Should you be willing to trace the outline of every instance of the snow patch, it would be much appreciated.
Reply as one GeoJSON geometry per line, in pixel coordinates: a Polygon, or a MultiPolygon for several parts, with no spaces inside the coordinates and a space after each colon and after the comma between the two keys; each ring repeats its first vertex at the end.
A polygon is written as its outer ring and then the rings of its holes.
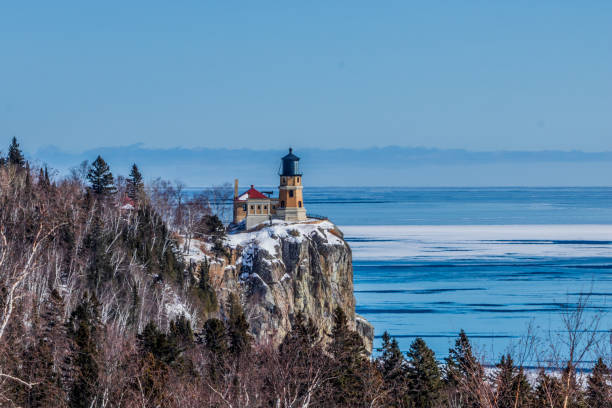
{"type": "Polygon", "coordinates": [[[332,233],[331,231],[336,229],[335,225],[328,221],[313,223],[312,221],[298,222],[288,222],[277,220],[273,220],[271,224],[256,231],[238,233],[229,235],[227,239],[229,246],[233,248],[242,247],[244,248],[251,245],[265,251],[269,254],[273,256],[277,255],[282,240],[298,243],[317,234],[331,245],[343,245],[343,240],[332,233]]]}
{"type": "Polygon", "coordinates": [[[188,305],[182,302],[179,296],[174,292],[170,286],[166,284],[163,290],[163,298],[165,299],[164,306],[164,310],[169,321],[181,315],[184,315],[186,319],[190,320],[194,324],[193,318],[193,314],[190,310],[188,305]]]}

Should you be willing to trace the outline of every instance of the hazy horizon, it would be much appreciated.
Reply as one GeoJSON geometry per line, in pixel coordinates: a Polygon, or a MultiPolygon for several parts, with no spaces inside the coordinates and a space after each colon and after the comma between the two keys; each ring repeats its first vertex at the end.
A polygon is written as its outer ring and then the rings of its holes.
{"type": "MultiPolygon", "coordinates": [[[[537,151],[473,151],[462,149],[444,149],[388,146],[383,148],[357,149],[295,149],[295,153],[300,157],[305,186],[330,187],[357,187],[361,186],[384,187],[563,187],[611,186],[612,152],[590,152],[553,150],[537,151]]],[[[275,186],[278,182],[277,172],[281,157],[286,153],[286,149],[235,149],[187,148],[157,149],[144,147],[141,143],[125,146],[109,146],[75,152],[68,152],[55,146],[47,146],[32,153],[26,152],[27,157],[39,164],[46,164],[64,174],[84,160],[93,161],[99,153],[109,164],[114,175],[127,175],[131,163],[137,163],[148,181],[158,177],[171,180],[180,180],[190,187],[217,185],[238,178],[241,185],[275,186]]]]}

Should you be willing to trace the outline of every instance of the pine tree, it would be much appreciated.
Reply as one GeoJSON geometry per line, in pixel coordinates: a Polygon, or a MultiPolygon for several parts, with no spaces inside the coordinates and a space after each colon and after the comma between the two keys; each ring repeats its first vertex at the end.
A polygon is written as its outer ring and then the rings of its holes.
{"type": "Polygon", "coordinates": [[[25,167],[25,191],[27,195],[31,194],[32,190],[32,184],[30,170],[29,164],[30,163],[26,162],[25,167]]]}
{"type": "Polygon", "coordinates": [[[589,407],[596,408],[603,408],[612,406],[612,387],[610,384],[610,370],[600,357],[587,380],[586,400],[589,407]]]}
{"type": "Polygon", "coordinates": [[[133,164],[131,168],[130,174],[127,180],[127,196],[136,201],[141,198],[144,191],[144,187],[143,178],[136,164],[133,164]]]}
{"type": "Polygon", "coordinates": [[[205,347],[216,356],[225,356],[229,350],[228,345],[228,340],[225,325],[220,319],[212,318],[206,321],[204,325],[204,331],[205,347]]]}
{"type": "Polygon", "coordinates": [[[479,407],[479,402],[477,396],[478,391],[484,382],[484,371],[481,365],[473,354],[471,345],[465,332],[461,330],[455,344],[454,348],[449,350],[449,355],[445,359],[445,380],[447,387],[451,390],[452,398],[457,398],[465,402],[465,406],[470,407],[479,407]]]}
{"type": "Polygon", "coordinates": [[[238,356],[248,351],[250,344],[250,336],[248,333],[249,326],[238,298],[232,293],[229,297],[229,302],[228,307],[229,311],[228,328],[228,334],[230,345],[229,350],[234,356],[238,356]]]}
{"type": "Polygon", "coordinates": [[[204,334],[204,340],[206,349],[210,351],[210,359],[208,365],[208,372],[213,381],[217,381],[222,373],[229,352],[228,341],[228,337],[225,325],[220,319],[212,318],[206,321],[203,328],[204,334]]]}
{"type": "Polygon", "coordinates": [[[58,316],[51,316],[53,322],[47,322],[50,309],[54,306],[53,293],[48,302],[43,303],[40,308],[44,312],[39,316],[39,304],[35,303],[31,313],[31,333],[33,338],[31,344],[22,350],[20,373],[20,378],[35,385],[29,388],[19,383],[16,384],[16,398],[12,399],[14,404],[26,406],[32,408],[40,408],[52,406],[57,407],[64,406],[65,395],[61,386],[60,371],[56,369],[54,362],[54,350],[57,339],[47,329],[49,324],[54,325],[58,316]]]}
{"type": "Polygon", "coordinates": [[[91,288],[98,288],[99,285],[110,280],[112,276],[113,270],[111,263],[111,253],[106,250],[109,242],[104,233],[104,227],[102,219],[98,213],[95,213],[92,222],[92,229],[85,239],[84,246],[90,251],[91,259],[87,274],[88,282],[91,288]]]}
{"type": "Polygon", "coordinates": [[[189,348],[194,342],[194,337],[190,321],[182,314],[171,321],[169,327],[169,335],[171,342],[175,344],[182,350],[189,348]]]}
{"type": "Polygon", "coordinates": [[[561,385],[564,405],[567,401],[566,407],[571,408],[582,408],[584,405],[584,395],[576,375],[576,367],[568,363],[565,369],[563,370],[561,378],[561,385]]]}
{"type": "Polygon", "coordinates": [[[83,297],[81,302],[72,313],[67,324],[67,334],[74,344],[71,359],[74,373],[72,386],[70,392],[69,400],[71,408],[87,408],[95,405],[98,382],[99,369],[97,361],[99,356],[98,344],[100,337],[100,329],[101,325],[98,313],[99,304],[94,295],[90,296],[86,293],[83,297]]]}
{"type": "Polygon", "coordinates": [[[425,408],[437,407],[442,397],[442,389],[443,387],[440,369],[436,360],[434,352],[428,347],[423,339],[417,337],[411,345],[407,354],[408,360],[407,374],[410,399],[413,406],[425,408]]]}
{"type": "Polygon", "coordinates": [[[86,178],[90,181],[93,192],[99,195],[106,195],[113,194],[116,190],[114,184],[113,176],[108,165],[99,155],[90,167],[86,178]]]}
{"type": "Polygon", "coordinates": [[[555,408],[563,406],[563,395],[562,391],[563,389],[560,380],[552,376],[547,375],[543,369],[541,369],[537,378],[537,385],[535,391],[535,407],[553,407],[555,408]]]}
{"type": "Polygon", "coordinates": [[[17,141],[15,136],[13,137],[8,151],[8,155],[7,159],[8,163],[20,167],[24,167],[25,163],[25,159],[17,141]]]}
{"type": "Polygon", "coordinates": [[[141,301],[136,284],[133,284],[131,290],[131,306],[129,312],[129,317],[128,324],[131,326],[137,326],[139,319],[139,314],[141,301]]]}
{"type": "Polygon", "coordinates": [[[210,282],[209,270],[210,266],[206,257],[203,262],[199,265],[199,269],[200,275],[198,282],[197,291],[198,298],[202,301],[203,305],[203,310],[206,314],[214,311],[218,309],[218,303],[216,293],[210,282]]]}
{"type": "Polygon", "coordinates": [[[217,215],[207,215],[204,220],[205,228],[205,233],[209,234],[215,238],[215,240],[220,240],[225,236],[226,232],[223,222],[219,219],[217,215]]]}
{"type": "Polygon", "coordinates": [[[278,349],[278,363],[284,368],[280,383],[277,378],[267,379],[266,384],[271,390],[270,394],[274,395],[280,390],[286,391],[288,395],[302,395],[302,402],[296,402],[295,406],[306,406],[305,401],[310,401],[310,406],[323,406],[323,400],[330,401],[324,386],[318,386],[316,390],[311,389],[318,379],[330,376],[331,366],[329,359],[325,354],[321,345],[321,334],[311,318],[306,319],[302,312],[298,312],[293,319],[291,331],[288,332],[278,349]]]}
{"type": "Polygon", "coordinates": [[[154,322],[149,322],[137,337],[141,353],[145,355],[149,353],[157,359],[165,364],[169,365],[176,361],[181,351],[176,343],[174,338],[160,331],[154,322]]]}
{"type": "Polygon", "coordinates": [[[403,406],[407,402],[408,396],[406,370],[406,363],[403,355],[396,340],[391,338],[389,334],[385,331],[382,336],[382,353],[378,360],[378,365],[384,381],[385,387],[389,392],[389,403],[393,406],[403,406]]]}
{"type": "Polygon", "coordinates": [[[298,350],[304,351],[319,346],[321,341],[320,335],[318,330],[312,319],[307,320],[302,312],[298,312],[294,319],[291,330],[285,337],[278,350],[283,354],[289,353],[298,350]]]}
{"type": "Polygon", "coordinates": [[[501,361],[497,365],[498,371],[495,376],[494,381],[496,385],[496,400],[499,408],[522,408],[531,406],[532,394],[531,387],[522,369],[518,369],[515,365],[510,355],[501,356],[501,361]]]}
{"type": "Polygon", "coordinates": [[[346,315],[340,307],[337,307],[334,312],[334,326],[332,332],[332,342],[330,346],[330,353],[334,361],[334,370],[332,383],[335,389],[335,404],[340,405],[353,406],[357,405],[362,401],[365,390],[362,382],[360,376],[362,372],[368,369],[363,342],[357,333],[349,329],[346,315]]]}

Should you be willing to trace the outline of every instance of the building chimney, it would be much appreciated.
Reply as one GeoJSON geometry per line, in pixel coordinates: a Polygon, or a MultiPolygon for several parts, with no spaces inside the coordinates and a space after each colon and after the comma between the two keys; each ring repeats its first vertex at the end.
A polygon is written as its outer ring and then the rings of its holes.
{"type": "Polygon", "coordinates": [[[235,179],[234,188],[234,199],[236,200],[238,197],[238,179],[235,179]]]}

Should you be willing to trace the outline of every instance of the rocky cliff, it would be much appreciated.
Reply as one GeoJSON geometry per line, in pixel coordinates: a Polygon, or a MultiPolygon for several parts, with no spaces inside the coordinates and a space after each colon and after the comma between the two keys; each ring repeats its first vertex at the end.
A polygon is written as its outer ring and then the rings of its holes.
{"type": "MultiPolygon", "coordinates": [[[[209,259],[209,271],[210,279],[221,305],[226,305],[230,293],[238,294],[250,324],[251,332],[257,342],[263,343],[267,342],[280,343],[291,327],[295,315],[301,311],[307,318],[312,318],[324,337],[331,332],[333,325],[333,311],[339,305],[348,317],[351,328],[359,332],[363,338],[367,349],[371,352],[373,335],[373,328],[365,319],[355,314],[355,300],[353,292],[353,278],[351,249],[343,239],[341,231],[329,221],[311,221],[300,223],[275,222],[271,225],[262,226],[255,231],[232,234],[228,236],[226,256],[209,259]]],[[[193,254],[192,259],[197,261],[198,255],[193,254]]],[[[223,307],[219,313],[224,314],[223,307]]]]}

